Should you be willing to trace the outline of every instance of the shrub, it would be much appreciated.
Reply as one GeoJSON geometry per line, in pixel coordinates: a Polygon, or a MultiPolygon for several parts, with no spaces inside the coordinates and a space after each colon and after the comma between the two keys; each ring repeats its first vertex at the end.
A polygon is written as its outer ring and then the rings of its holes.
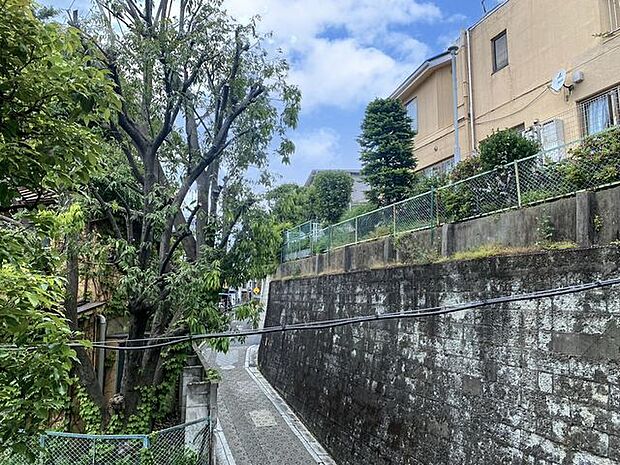
{"type": "Polygon", "coordinates": [[[487,171],[514,161],[532,156],[538,153],[541,149],[541,145],[537,142],[529,139],[516,132],[515,130],[508,129],[495,132],[479,143],[480,161],[480,167],[482,171],[487,171]]]}
{"type": "Polygon", "coordinates": [[[620,181],[620,128],[616,128],[588,137],[578,146],[570,151],[571,159],[564,169],[564,175],[567,181],[578,189],[603,185],[613,182],[620,181]]]}
{"type": "Polygon", "coordinates": [[[320,171],[315,177],[309,189],[309,194],[311,206],[318,220],[325,224],[330,224],[335,223],[346,210],[350,204],[353,185],[354,181],[350,174],[343,171],[320,171]]]}
{"type": "Polygon", "coordinates": [[[425,176],[419,175],[416,180],[411,192],[411,197],[423,194],[431,190],[448,184],[451,178],[449,174],[441,174],[439,175],[429,176],[425,176]]]}
{"type": "Polygon", "coordinates": [[[481,161],[480,156],[474,155],[461,161],[456,165],[454,169],[450,174],[450,180],[455,182],[469,178],[478,174],[482,172],[481,161]]]}
{"type": "Polygon", "coordinates": [[[371,203],[366,203],[357,205],[346,211],[342,215],[339,220],[339,222],[342,222],[370,212],[376,210],[378,206],[376,206],[371,203]]]}
{"type": "Polygon", "coordinates": [[[438,202],[441,214],[441,218],[443,222],[452,222],[461,220],[475,215],[477,204],[474,192],[468,182],[462,183],[450,186],[437,192],[438,202]]]}

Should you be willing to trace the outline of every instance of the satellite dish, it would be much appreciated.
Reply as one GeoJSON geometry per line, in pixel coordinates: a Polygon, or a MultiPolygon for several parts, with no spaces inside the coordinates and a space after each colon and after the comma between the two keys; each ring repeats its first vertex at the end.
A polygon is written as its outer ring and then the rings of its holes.
{"type": "Polygon", "coordinates": [[[553,78],[550,85],[551,90],[552,90],[557,93],[558,92],[564,87],[566,80],[567,76],[567,72],[564,68],[558,71],[558,72],[553,78]]]}

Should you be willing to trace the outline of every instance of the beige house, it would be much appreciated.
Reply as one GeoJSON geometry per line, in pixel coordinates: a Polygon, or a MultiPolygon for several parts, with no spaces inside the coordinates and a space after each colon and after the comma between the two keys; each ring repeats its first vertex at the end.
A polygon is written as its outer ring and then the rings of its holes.
{"type": "MultiPolygon", "coordinates": [[[[515,128],[540,141],[551,156],[561,157],[566,153],[566,146],[584,137],[620,123],[620,0],[507,0],[461,34],[455,62],[457,83],[458,125],[461,158],[465,158],[476,151],[480,141],[498,129],[515,128]]],[[[419,162],[418,168],[428,174],[449,170],[454,165],[455,133],[451,54],[446,52],[426,61],[394,91],[391,97],[401,100],[414,121],[416,131],[415,152],[419,162]]]]}

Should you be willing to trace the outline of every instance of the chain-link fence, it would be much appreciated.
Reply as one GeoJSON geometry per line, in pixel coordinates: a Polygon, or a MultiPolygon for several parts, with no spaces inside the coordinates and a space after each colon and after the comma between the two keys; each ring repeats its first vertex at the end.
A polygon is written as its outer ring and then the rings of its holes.
{"type": "Polygon", "coordinates": [[[173,427],[146,435],[99,435],[47,432],[32,442],[26,452],[0,455],[0,464],[5,465],[178,465],[211,465],[212,437],[212,424],[207,418],[173,427]]]}
{"type": "MultiPolygon", "coordinates": [[[[590,125],[598,131],[593,135],[568,144],[551,144],[552,148],[542,151],[534,156],[522,159],[461,181],[451,183],[417,196],[322,229],[315,223],[308,223],[286,233],[282,261],[289,261],[336,248],[376,238],[440,226],[445,223],[460,221],[574,194],[580,190],[595,189],[620,182],[620,127],[616,126],[599,131],[597,127],[604,128],[610,123],[587,118],[588,106],[582,105],[578,119],[565,117],[565,121],[573,121],[573,124],[563,123],[563,134],[578,132],[577,121],[581,120],[586,128],[590,125]]],[[[553,120],[553,132],[548,125],[540,125],[540,141],[550,140],[549,134],[560,134],[558,120],[553,120]]]]}

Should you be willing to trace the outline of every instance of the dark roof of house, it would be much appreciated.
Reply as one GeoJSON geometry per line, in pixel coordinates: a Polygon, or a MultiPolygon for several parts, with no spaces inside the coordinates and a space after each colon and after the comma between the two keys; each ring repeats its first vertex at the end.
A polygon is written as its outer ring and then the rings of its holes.
{"type": "Polygon", "coordinates": [[[27,188],[19,187],[18,190],[19,197],[15,200],[11,206],[11,209],[28,208],[32,208],[38,205],[51,205],[57,202],[58,198],[57,194],[51,191],[47,190],[36,192],[27,188]]]}
{"type": "Polygon", "coordinates": [[[90,302],[84,303],[78,306],[77,311],[79,314],[87,312],[98,308],[103,306],[107,303],[103,301],[99,301],[101,302],[90,302]]]}

